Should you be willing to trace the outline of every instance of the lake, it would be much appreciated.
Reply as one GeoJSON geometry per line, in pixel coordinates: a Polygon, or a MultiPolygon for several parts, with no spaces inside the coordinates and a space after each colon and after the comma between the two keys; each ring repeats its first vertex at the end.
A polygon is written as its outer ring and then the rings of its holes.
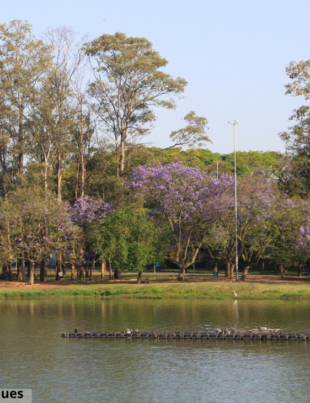
{"type": "Polygon", "coordinates": [[[105,299],[76,298],[28,301],[12,300],[0,300],[0,388],[33,388],[33,403],[122,402],[259,402],[310,402],[310,342],[280,341],[181,340],[74,339],[60,338],[61,332],[72,331],[75,327],[88,331],[119,331],[127,328],[151,331],[190,331],[213,330],[217,328],[252,328],[262,326],[275,327],[287,331],[310,332],[310,300],[269,300],[265,301],[245,300],[233,300],[105,299]]]}

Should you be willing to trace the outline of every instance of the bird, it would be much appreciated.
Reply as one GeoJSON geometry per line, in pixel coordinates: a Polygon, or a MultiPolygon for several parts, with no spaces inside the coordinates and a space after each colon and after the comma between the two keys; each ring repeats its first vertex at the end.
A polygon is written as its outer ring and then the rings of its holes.
{"type": "Polygon", "coordinates": [[[235,291],[233,291],[235,297],[237,297],[237,295],[235,291]]]}

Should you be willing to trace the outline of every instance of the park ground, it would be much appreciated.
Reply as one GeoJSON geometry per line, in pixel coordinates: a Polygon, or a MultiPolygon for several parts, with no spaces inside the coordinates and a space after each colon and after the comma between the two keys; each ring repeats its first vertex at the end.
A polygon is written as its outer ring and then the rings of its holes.
{"type": "Polygon", "coordinates": [[[279,276],[265,275],[250,275],[245,282],[231,280],[224,277],[216,278],[212,276],[199,274],[186,276],[184,282],[177,281],[177,273],[145,273],[141,279],[148,279],[149,283],[136,284],[137,278],[137,273],[125,273],[123,280],[109,280],[107,275],[102,280],[99,272],[94,271],[91,282],[88,278],[85,282],[70,279],[69,272],[61,282],[54,280],[54,275],[50,272],[47,283],[41,283],[37,281],[31,287],[27,282],[5,281],[0,281],[0,299],[24,298],[22,299],[35,298],[79,297],[122,298],[195,298],[218,299],[234,299],[236,293],[238,299],[283,299],[287,298],[300,299],[310,299],[310,275],[299,278],[295,276],[288,276],[283,279],[279,276]]]}

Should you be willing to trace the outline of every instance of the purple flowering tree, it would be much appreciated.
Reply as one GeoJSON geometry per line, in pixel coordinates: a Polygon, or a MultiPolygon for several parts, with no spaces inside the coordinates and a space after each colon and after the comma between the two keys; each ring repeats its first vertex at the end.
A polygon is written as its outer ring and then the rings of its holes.
{"type": "Polygon", "coordinates": [[[304,262],[308,260],[310,255],[310,218],[309,214],[310,208],[310,203],[305,200],[300,200],[294,201],[288,198],[286,200],[283,196],[281,203],[278,203],[276,215],[274,219],[272,236],[273,238],[269,250],[269,257],[275,261],[283,277],[289,267],[297,267],[299,278],[301,275],[302,268],[304,262]]]}
{"type": "MultiPolygon", "coordinates": [[[[272,242],[272,237],[275,214],[280,198],[277,194],[275,184],[269,179],[257,176],[253,177],[242,177],[238,182],[238,248],[240,265],[244,267],[241,279],[244,281],[252,264],[257,264],[264,255],[272,242]]],[[[232,205],[221,213],[217,218],[214,226],[205,239],[205,243],[211,257],[215,260],[226,264],[226,276],[232,279],[235,268],[235,250],[236,246],[233,190],[229,189],[231,196],[232,205]]]]}
{"type": "Polygon", "coordinates": [[[173,238],[168,251],[169,257],[179,268],[179,280],[183,280],[186,269],[195,263],[205,236],[218,216],[231,204],[231,197],[227,195],[227,190],[233,186],[232,177],[224,176],[218,181],[196,168],[188,167],[183,167],[181,162],[168,165],[143,166],[135,170],[128,179],[127,184],[134,197],[141,202],[152,208],[151,216],[168,224],[173,234],[173,238]]]}
{"type": "MultiPolygon", "coordinates": [[[[92,277],[92,268],[94,268],[95,262],[95,253],[92,244],[95,227],[103,221],[114,209],[113,205],[105,203],[103,200],[94,200],[88,196],[78,199],[75,203],[71,211],[71,221],[78,226],[81,230],[78,249],[76,252],[80,265],[79,270],[80,278],[84,281],[84,266],[86,273],[86,277],[92,277]]],[[[102,262],[102,278],[104,273],[105,262],[102,262]]]]}
{"type": "Polygon", "coordinates": [[[275,215],[281,199],[276,188],[276,184],[268,178],[257,176],[243,177],[238,184],[238,193],[239,197],[238,204],[238,237],[240,257],[243,262],[243,270],[241,280],[245,280],[251,266],[258,263],[265,254],[272,242],[272,237],[275,215]]]}

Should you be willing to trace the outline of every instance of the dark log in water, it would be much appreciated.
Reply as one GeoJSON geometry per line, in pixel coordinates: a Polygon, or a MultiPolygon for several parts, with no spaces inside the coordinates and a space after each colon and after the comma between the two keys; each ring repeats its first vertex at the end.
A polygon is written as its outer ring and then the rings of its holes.
{"type": "Polygon", "coordinates": [[[78,333],[76,328],[74,333],[62,333],[62,337],[67,338],[116,338],[139,339],[206,339],[237,340],[292,340],[299,341],[301,340],[310,341],[310,334],[298,333],[293,333],[283,332],[279,329],[275,329],[259,328],[261,329],[241,330],[220,330],[205,332],[202,331],[198,332],[183,332],[179,331],[175,332],[141,332],[137,329],[132,330],[126,329],[120,332],[92,332],[86,331],[78,333]]]}

